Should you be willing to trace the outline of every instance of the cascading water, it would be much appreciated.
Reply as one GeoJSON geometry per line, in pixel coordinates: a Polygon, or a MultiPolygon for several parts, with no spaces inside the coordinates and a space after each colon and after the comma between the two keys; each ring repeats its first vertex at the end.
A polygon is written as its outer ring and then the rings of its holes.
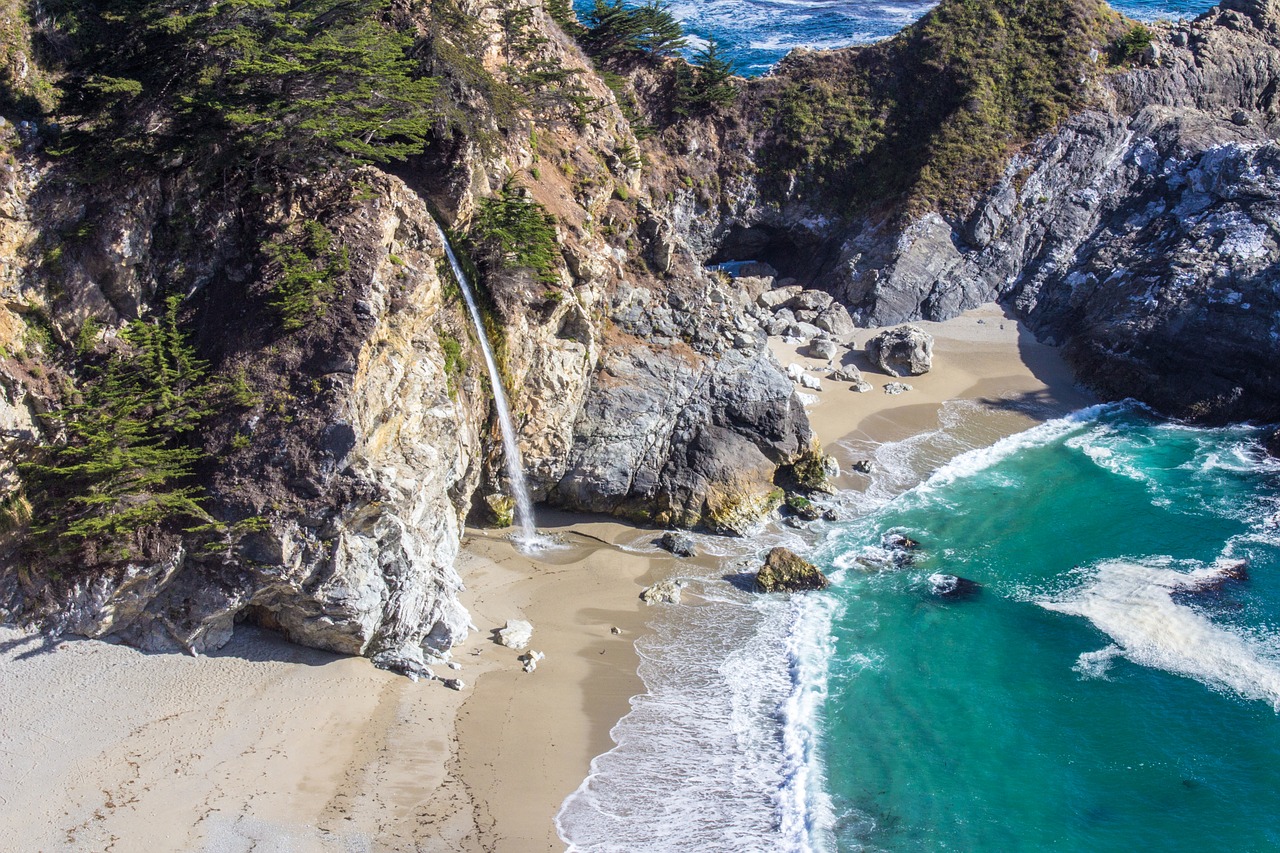
{"type": "Polygon", "coordinates": [[[506,472],[515,506],[514,521],[519,530],[515,541],[524,548],[536,547],[541,543],[536,530],[532,503],[525,478],[522,459],[516,439],[516,434],[504,387],[486,333],[481,314],[468,280],[444,231],[437,222],[437,228],[453,273],[458,283],[476,330],[488,371],[495,400],[504,448],[506,472]]]}

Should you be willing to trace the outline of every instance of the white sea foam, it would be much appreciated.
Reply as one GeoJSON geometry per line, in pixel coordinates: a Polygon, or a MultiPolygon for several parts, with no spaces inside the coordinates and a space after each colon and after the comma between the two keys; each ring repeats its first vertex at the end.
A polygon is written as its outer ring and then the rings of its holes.
{"type": "MultiPolygon", "coordinates": [[[[796,785],[810,786],[813,777],[801,760],[810,757],[812,746],[806,739],[790,745],[783,726],[796,685],[789,641],[804,599],[749,595],[722,583],[707,583],[708,595],[699,606],[664,609],[637,644],[646,692],[632,699],[632,710],[611,731],[616,747],[592,761],[591,774],[565,802],[555,821],[560,835],[574,851],[737,851],[805,849],[785,840],[781,833],[784,796],[791,796],[796,785]]],[[[803,800],[797,808],[807,813],[821,813],[803,800]]]]}
{"type": "MultiPolygon", "coordinates": [[[[1280,713],[1280,657],[1275,636],[1247,634],[1215,623],[1195,608],[1177,602],[1172,594],[1180,588],[1219,577],[1219,566],[1203,566],[1183,572],[1170,557],[1136,560],[1109,560],[1092,567],[1084,584],[1066,594],[1036,602],[1048,610],[1085,618],[1110,637],[1122,655],[1135,663],[1192,678],[1215,689],[1231,691],[1246,699],[1266,701],[1280,713]]],[[[1083,655],[1076,668],[1100,665],[1106,648],[1087,661],[1083,655]]]]}
{"type": "Polygon", "coordinates": [[[1115,644],[1111,644],[1097,651],[1081,653],[1072,669],[1081,674],[1083,678],[1100,679],[1105,679],[1115,658],[1123,655],[1123,650],[1115,644]]]}

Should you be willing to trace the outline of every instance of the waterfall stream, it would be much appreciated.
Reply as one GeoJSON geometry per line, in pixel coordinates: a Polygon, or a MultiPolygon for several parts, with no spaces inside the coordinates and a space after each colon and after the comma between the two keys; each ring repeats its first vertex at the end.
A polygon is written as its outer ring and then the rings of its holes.
{"type": "Polygon", "coordinates": [[[514,521],[518,531],[515,538],[517,543],[526,549],[540,546],[540,538],[536,530],[532,501],[530,497],[509,405],[502,381],[485,329],[482,317],[469,282],[442,227],[437,222],[437,228],[453,273],[458,283],[476,330],[491,381],[502,437],[507,478],[514,503],[514,521]]]}

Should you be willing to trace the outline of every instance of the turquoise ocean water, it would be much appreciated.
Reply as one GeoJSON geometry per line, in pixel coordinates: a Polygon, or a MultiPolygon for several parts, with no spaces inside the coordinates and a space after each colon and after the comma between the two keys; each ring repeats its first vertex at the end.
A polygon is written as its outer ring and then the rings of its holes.
{"type": "MultiPolygon", "coordinates": [[[[831,48],[872,42],[892,35],[927,12],[936,3],[905,0],[894,2],[874,2],[842,0],[670,0],[670,9],[685,25],[696,47],[712,36],[722,42],[742,73],[752,75],[762,74],[794,47],[831,48]]],[[[1164,18],[1191,17],[1214,5],[1210,0],[1122,0],[1112,4],[1118,11],[1141,20],[1164,18]]],[[[590,9],[595,0],[577,0],[576,5],[581,14],[590,9]]]]}
{"type": "Polygon", "coordinates": [[[820,694],[810,717],[790,722],[811,730],[813,781],[801,801],[810,811],[799,848],[902,851],[1263,851],[1280,849],[1280,537],[1276,528],[1280,467],[1261,453],[1251,428],[1202,430],[1156,421],[1131,408],[1109,407],[1056,421],[956,459],[920,486],[859,521],[832,529],[821,554],[836,579],[802,664],[820,676],[796,688],[820,694]],[[913,566],[877,571],[882,535],[897,530],[920,542],[913,566]],[[975,596],[946,601],[931,592],[931,574],[956,574],[982,584],[975,596]],[[1223,580],[1220,569],[1247,559],[1247,580],[1223,580]]]}
{"type": "Polygon", "coordinates": [[[778,530],[747,542],[701,538],[704,551],[723,549],[721,570],[690,570],[686,606],[655,610],[651,633],[638,643],[646,689],[612,733],[617,747],[594,761],[591,775],[564,805],[557,824],[574,851],[1134,851],[1268,851],[1280,849],[1280,464],[1262,454],[1255,428],[1196,429],[1151,418],[1136,406],[1100,406],[1008,437],[999,412],[973,403],[950,403],[935,431],[854,454],[874,452],[878,470],[867,488],[842,494],[850,521],[821,525],[806,534],[778,530]],[[832,574],[828,592],[790,597],[754,595],[730,582],[776,543],[803,550],[832,574]],[[887,567],[883,536],[902,533],[920,542],[911,565],[887,567]],[[982,585],[966,599],[940,599],[931,579],[940,573],[961,576],[982,585]]]}

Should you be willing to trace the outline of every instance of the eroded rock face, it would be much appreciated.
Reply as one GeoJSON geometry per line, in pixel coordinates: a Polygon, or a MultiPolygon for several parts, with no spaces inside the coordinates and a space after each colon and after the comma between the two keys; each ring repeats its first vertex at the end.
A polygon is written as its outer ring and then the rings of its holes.
{"type": "Polygon", "coordinates": [[[763,566],[756,575],[755,582],[758,589],[764,592],[819,590],[828,587],[828,580],[818,568],[785,548],[777,547],[770,551],[763,566]]]}
{"type": "MultiPolygon", "coordinates": [[[[64,584],[29,577],[14,597],[14,617],[43,621],[58,629],[92,637],[114,635],[147,650],[213,651],[228,640],[238,619],[252,618],[310,646],[373,657],[378,664],[407,673],[425,673],[424,658],[444,651],[466,634],[469,618],[456,599],[462,583],[455,570],[465,503],[454,498],[475,488],[484,397],[459,386],[476,380],[448,372],[441,336],[465,339],[465,316],[446,297],[436,269],[442,250],[423,202],[396,179],[368,171],[369,198],[328,224],[350,250],[353,288],[330,307],[324,321],[344,331],[323,341],[323,351],[312,355],[305,345],[269,357],[297,361],[286,381],[317,396],[285,417],[280,409],[252,412],[217,424],[206,438],[223,457],[210,485],[213,504],[233,516],[258,518],[252,528],[234,533],[216,553],[193,552],[178,541],[149,560],[119,566],[64,584]],[[246,449],[231,454],[222,442],[246,429],[257,434],[246,449]]],[[[137,211],[157,208],[140,199],[137,211]]],[[[279,376],[280,366],[261,366],[279,376]]]]}
{"type": "Polygon", "coordinates": [[[891,376],[921,375],[932,369],[933,337],[917,326],[908,325],[884,331],[868,340],[865,348],[869,359],[891,376]]]}
{"type": "Polygon", "coordinates": [[[790,383],[767,352],[748,354],[732,350],[710,358],[676,348],[658,348],[637,342],[607,351],[578,422],[566,476],[556,486],[555,498],[564,505],[590,511],[627,514],[659,524],[686,527],[705,526],[716,532],[744,533],[782,502],[772,482],[777,466],[791,462],[807,449],[812,440],[806,417],[790,383]]]}

